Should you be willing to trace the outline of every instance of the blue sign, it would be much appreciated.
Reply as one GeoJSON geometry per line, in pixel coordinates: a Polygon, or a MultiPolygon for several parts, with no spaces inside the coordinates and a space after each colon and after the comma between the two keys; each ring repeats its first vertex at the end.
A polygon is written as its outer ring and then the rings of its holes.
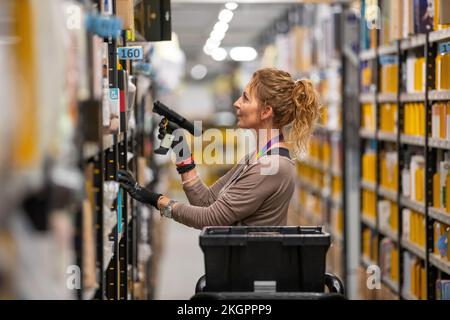
{"type": "Polygon", "coordinates": [[[110,37],[114,39],[118,38],[121,32],[122,28],[122,20],[118,18],[110,16],[103,16],[96,14],[89,14],[86,16],[85,23],[86,27],[89,32],[96,34],[104,38],[110,37]]]}
{"type": "Polygon", "coordinates": [[[118,100],[119,98],[119,89],[117,88],[111,88],[109,89],[109,93],[110,97],[109,95],[110,100],[118,100]]]}
{"type": "Polygon", "coordinates": [[[450,53],[450,42],[445,42],[447,43],[443,43],[439,44],[439,54],[446,54],[450,53]]]}
{"type": "Polygon", "coordinates": [[[132,46],[128,47],[119,47],[117,50],[119,59],[124,60],[142,60],[143,58],[143,51],[142,47],[136,46],[132,46]]]}

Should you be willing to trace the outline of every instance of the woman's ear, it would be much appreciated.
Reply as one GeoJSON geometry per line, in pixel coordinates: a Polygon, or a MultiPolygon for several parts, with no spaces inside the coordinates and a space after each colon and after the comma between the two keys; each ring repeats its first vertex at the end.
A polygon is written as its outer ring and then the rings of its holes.
{"type": "Polygon", "coordinates": [[[264,106],[262,111],[261,112],[261,120],[265,120],[270,119],[273,115],[273,109],[271,105],[268,105],[264,106]]]}

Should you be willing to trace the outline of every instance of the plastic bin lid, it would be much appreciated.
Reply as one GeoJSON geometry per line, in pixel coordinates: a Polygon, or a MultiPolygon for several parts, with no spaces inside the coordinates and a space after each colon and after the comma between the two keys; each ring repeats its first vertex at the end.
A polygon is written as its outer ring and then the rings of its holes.
{"type": "Polygon", "coordinates": [[[221,246],[228,245],[243,246],[250,242],[280,242],[287,245],[329,246],[331,241],[329,233],[323,232],[322,227],[281,226],[229,226],[225,227],[205,227],[200,234],[200,246],[221,246]]]}

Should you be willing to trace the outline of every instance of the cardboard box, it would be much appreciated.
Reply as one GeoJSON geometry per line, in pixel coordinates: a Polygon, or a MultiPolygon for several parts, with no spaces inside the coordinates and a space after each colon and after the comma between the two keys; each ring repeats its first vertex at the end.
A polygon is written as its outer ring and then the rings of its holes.
{"type": "Polygon", "coordinates": [[[132,0],[116,0],[116,15],[123,20],[123,29],[132,30],[134,30],[134,1],[132,0]]]}

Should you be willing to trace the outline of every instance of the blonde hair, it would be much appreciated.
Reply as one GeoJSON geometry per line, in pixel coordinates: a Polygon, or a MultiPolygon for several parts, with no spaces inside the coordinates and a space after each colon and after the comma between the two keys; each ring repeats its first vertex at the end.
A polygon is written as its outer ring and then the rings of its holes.
{"type": "Polygon", "coordinates": [[[321,112],[321,107],[318,95],[311,82],[305,79],[294,81],[291,75],[287,72],[273,68],[264,68],[255,72],[250,82],[250,91],[255,93],[256,97],[263,106],[270,105],[273,110],[273,127],[281,129],[288,125],[292,124],[287,142],[290,146],[294,154],[294,157],[298,157],[302,152],[306,151],[307,145],[321,112]]]}

